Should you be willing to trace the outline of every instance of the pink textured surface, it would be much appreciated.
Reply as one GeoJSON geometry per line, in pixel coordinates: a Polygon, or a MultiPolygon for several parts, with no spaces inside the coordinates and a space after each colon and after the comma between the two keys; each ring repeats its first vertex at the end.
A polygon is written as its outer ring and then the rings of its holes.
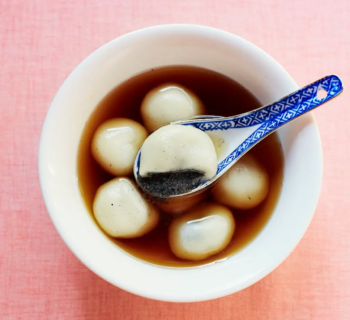
{"type": "Polygon", "coordinates": [[[195,23],[217,27],[239,35],[258,45],[279,61],[302,86],[322,76],[333,73],[338,74],[343,80],[345,88],[350,85],[350,4],[349,0],[319,1],[199,0],[186,1],[145,0],[44,1],[0,0],[0,241],[0,319],[100,319],[278,319],[350,319],[350,177],[349,162],[350,120],[349,95],[347,91],[331,103],[315,111],[322,138],[324,155],[324,178],[322,192],[316,214],[305,236],[295,251],[277,270],[255,285],[234,295],[208,302],[189,304],[176,304],[153,301],[135,296],[116,288],[97,277],[79,262],[64,244],[53,227],[43,203],[38,181],[37,154],[41,128],[51,101],[59,87],[74,67],[91,52],[106,42],[124,33],[150,25],[166,23],[195,23]]]}

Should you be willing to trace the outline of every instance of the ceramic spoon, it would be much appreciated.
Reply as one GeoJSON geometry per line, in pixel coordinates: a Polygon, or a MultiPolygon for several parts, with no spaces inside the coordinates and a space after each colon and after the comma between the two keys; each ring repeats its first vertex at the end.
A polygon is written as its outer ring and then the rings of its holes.
{"type": "MultiPolygon", "coordinates": [[[[218,156],[218,167],[216,175],[209,181],[206,181],[196,188],[184,194],[175,195],[168,198],[180,198],[198,194],[206,190],[222,176],[227,171],[247,152],[259,142],[282,126],[317,107],[335,97],[342,92],[343,88],[341,79],[333,74],[308,85],[273,103],[247,113],[242,114],[230,117],[202,116],[185,120],[174,122],[170,124],[179,124],[188,126],[192,126],[205,132],[215,141],[219,141],[224,147],[218,156]]],[[[140,161],[140,150],[134,163],[134,173],[136,181],[138,182],[138,173],[140,161]]]]}

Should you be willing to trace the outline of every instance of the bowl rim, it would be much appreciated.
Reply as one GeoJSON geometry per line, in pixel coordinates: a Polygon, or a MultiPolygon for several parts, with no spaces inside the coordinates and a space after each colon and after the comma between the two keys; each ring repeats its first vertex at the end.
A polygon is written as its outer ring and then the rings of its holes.
{"type": "MultiPolygon", "coordinates": [[[[306,231],[313,216],[318,200],[321,188],[323,162],[322,157],[322,147],[319,133],[312,114],[305,115],[309,122],[314,124],[312,128],[313,138],[313,144],[318,153],[317,174],[314,185],[315,190],[311,205],[312,209],[305,224],[293,241],[293,245],[281,253],[279,257],[270,263],[270,267],[265,269],[234,287],[221,288],[220,290],[214,290],[210,293],[198,293],[197,295],[181,297],[178,293],[174,294],[170,293],[166,294],[162,294],[155,292],[148,288],[128,284],[104,273],[100,267],[93,260],[82,253],[80,248],[75,245],[71,240],[70,234],[65,231],[64,225],[60,224],[58,217],[60,213],[56,209],[47,191],[52,185],[45,166],[45,153],[49,142],[45,137],[50,129],[50,124],[53,120],[53,109],[57,108],[61,99],[62,87],[69,86],[72,79],[79,72],[82,65],[86,64],[89,59],[94,56],[102,53],[115,44],[131,37],[143,37],[160,32],[183,32],[190,29],[202,34],[205,36],[208,34],[228,37],[247,46],[272,65],[291,83],[297,88],[295,81],[279,63],[266,53],[255,45],[240,37],[225,31],[210,27],[190,24],[172,24],[168,25],[158,25],[134,31],[121,36],[105,44],[96,50],[81,62],[66,79],[55,96],[47,113],[44,123],[41,135],[39,149],[39,176],[40,184],[45,204],[51,219],[56,229],[65,243],[76,256],[84,264],[95,273],[107,281],[127,291],[141,296],[158,300],[178,302],[189,302],[209,300],[221,297],[241,290],[251,285],[264,277],[271,272],[284,261],[297,245],[306,231]]],[[[152,268],[158,268],[158,266],[152,265],[152,268]]]]}

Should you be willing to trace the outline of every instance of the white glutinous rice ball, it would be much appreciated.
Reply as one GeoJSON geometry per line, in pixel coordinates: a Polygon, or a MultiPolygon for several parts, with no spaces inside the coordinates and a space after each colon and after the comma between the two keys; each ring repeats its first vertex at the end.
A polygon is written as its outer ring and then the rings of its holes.
{"type": "Polygon", "coordinates": [[[141,149],[141,157],[139,173],[140,176],[146,176],[150,173],[156,173],[183,170],[195,170],[203,173],[203,181],[209,180],[215,176],[217,169],[217,157],[214,144],[209,136],[204,132],[191,126],[177,125],[168,125],[157,130],[146,139],[141,149]]]}
{"type": "Polygon", "coordinates": [[[230,207],[242,210],[247,210],[255,207],[261,203],[267,196],[269,189],[269,177],[266,170],[253,155],[248,153],[241,158],[230,170],[222,176],[212,190],[212,194],[215,200],[230,207]]]}
{"type": "Polygon", "coordinates": [[[209,203],[196,206],[172,221],[169,231],[169,242],[172,252],[179,258],[190,260],[201,260],[220,252],[229,244],[235,230],[235,222],[231,211],[227,208],[221,205],[213,203],[209,203]]]}
{"type": "Polygon", "coordinates": [[[167,125],[171,122],[190,118],[199,115],[206,113],[204,107],[200,99],[190,90],[178,84],[171,84],[164,84],[157,87],[148,92],[142,102],[141,109],[141,113],[143,121],[148,131],[152,132],[163,126],[167,125]]]}
{"type": "Polygon", "coordinates": [[[120,238],[134,238],[139,237],[149,232],[157,225],[159,218],[159,212],[155,207],[144,199],[132,181],[127,178],[114,178],[114,179],[102,185],[97,192],[93,204],[93,209],[94,215],[100,227],[110,236],[120,238]]]}
{"type": "Polygon", "coordinates": [[[94,134],[91,146],[92,153],[96,161],[108,172],[117,176],[124,175],[129,175],[132,173],[134,161],[137,153],[143,142],[148,135],[146,129],[140,124],[133,120],[122,118],[115,118],[107,121],[100,125],[94,134]]]}

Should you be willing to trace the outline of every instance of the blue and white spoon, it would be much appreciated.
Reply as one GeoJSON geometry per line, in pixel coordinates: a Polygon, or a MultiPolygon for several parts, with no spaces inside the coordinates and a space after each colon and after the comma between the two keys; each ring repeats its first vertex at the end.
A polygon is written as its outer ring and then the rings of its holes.
{"type": "MultiPolygon", "coordinates": [[[[343,89],[342,82],[340,78],[334,75],[330,75],[308,85],[273,103],[243,114],[229,117],[205,116],[201,116],[185,120],[178,121],[170,123],[183,125],[192,126],[205,132],[215,141],[221,141],[225,146],[218,156],[218,167],[216,175],[210,180],[203,183],[196,188],[184,194],[174,195],[168,198],[178,198],[196,195],[206,190],[237,162],[241,157],[259,142],[282,126],[319,106],[340,94],[343,89]]],[[[134,163],[134,173],[137,183],[140,160],[140,150],[134,163]]]]}

